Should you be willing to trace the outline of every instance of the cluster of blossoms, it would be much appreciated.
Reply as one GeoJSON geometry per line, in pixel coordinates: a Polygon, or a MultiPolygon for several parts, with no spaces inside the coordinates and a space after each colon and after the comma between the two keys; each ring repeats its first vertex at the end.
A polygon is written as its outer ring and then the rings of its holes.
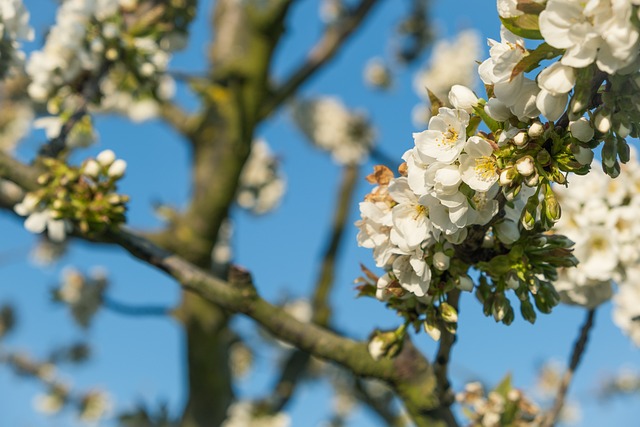
{"type": "MultiPolygon", "coordinates": [[[[475,290],[485,313],[506,324],[513,322],[513,310],[505,292],[512,290],[517,295],[523,317],[532,323],[536,318],[534,307],[547,314],[561,299],[554,285],[560,268],[574,267],[581,256],[592,256],[599,266],[584,264],[590,275],[582,275],[582,282],[618,280],[620,256],[636,261],[634,251],[615,252],[614,242],[600,243],[604,235],[595,236],[590,255],[579,249],[573,256],[569,237],[547,233],[561,217],[559,186],[566,185],[569,174],[584,175],[590,171],[595,149],[602,143],[602,170],[612,178],[620,174],[621,164],[630,161],[630,150],[625,138],[639,136],[640,115],[640,73],[637,6],[631,2],[497,0],[503,24],[500,41],[490,40],[490,57],[477,69],[487,89],[487,99],[478,98],[468,87],[453,85],[445,102],[431,91],[432,116],[426,131],[414,135],[415,146],[404,154],[399,178],[381,166],[369,179],[376,186],[360,205],[358,244],[372,249],[376,265],[386,271],[380,278],[369,271],[361,292],[376,297],[401,313],[407,323],[423,322],[426,330],[437,339],[441,327],[454,331],[455,318],[448,305],[443,306],[450,290],[475,290]],[[545,40],[531,51],[525,47],[526,38],[545,40]],[[480,272],[476,285],[467,276],[469,267],[480,272]],[[482,122],[489,132],[479,127],[482,122]]],[[[627,327],[637,320],[638,310],[626,310],[627,327]]],[[[593,200],[583,208],[594,214],[593,200]]],[[[624,300],[639,301],[639,296],[630,294],[624,300]]],[[[625,238],[633,239],[633,233],[626,232],[625,238]]]]}
{"type": "MultiPolygon", "coordinates": [[[[435,338],[439,337],[438,318],[445,321],[445,327],[452,330],[457,316],[450,313],[453,308],[443,304],[443,295],[456,288],[470,292],[474,286],[466,272],[473,263],[492,280],[494,287],[489,287],[484,275],[478,291],[486,313],[507,324],[513,320],[513,313],[504,291],[511,288],[518,293],[529,321],[534,320],[527,294],[532,292],[539,310],[547,312],[557,303],[558,298],[549,281],[555,279],[555,267],[573,265],[574,261],[567,249],[571,242],[565,239],[541,238],[535,224],[536,215],[542,217],[547,224],[553,224],[559,217],[556,198],[548,183],[557,166],[535,167],[533,158],[551,154],[533,139],[527,144],[519,143],[519,138],[509,127],[499,128],[491,135],[481,132],[474,134],[478,121],[471,118],[474,111],[482,112],[482,102],[468,88],[454,85],[449,95],[449,101],[455,108],[441,107],[431,119],[428,130],[414,134],[415,147],[405,153],[398,178],[386,167],[379,167],[367,179],[376,186],[360,205],[362,219],[355,224],[359,227],[358,241],[361,246],[373,249],[376,265],[387,271],[382,277],[372,280],[367,289],[375,288],[374,296],[404,313],[409,321],[425,318],[424,328],[435,338]],[[468,250],[477,253],[484,248],[485,254],[477,260],[469,259],[468,250]],[[543,193],[542,212],[538,212],[539,197],[543,193]],[[473,242],[466,249],[465,241],[473,242]]],[[[545,131],[540,124],[540,134],[534,138],[541,137],[545,131]]]]}
{"type": "Polygon", "coordinates": [[[61,242],[74,227],[84,233],[100,233],[125,221],[126,204],[129,200],[127,196],[116,193],[117,182],[122,178],[126,170],[126,161],[117,159],[112,150],[105,150],[97,155],[96,159],[88,159],[79,167],[68,166],[63,162],[49,158],[43,159],[43,165],[49,170],[38,178],[39,189],[26,194],[22,202],[14,206],[15,212],[22,216],[28,216],[24,224],[25,228],[34,233],[48,232],[48,236],[52,241],[61,242]]]}
{"type": "MultiPolygon", "coordinates": [[[[110,396],[105,392],[97,389],[79,393],[75,393],[71,390],[71,386],[61,381],[56,371],[56,366],[50,361],[61,358],[53,355],[44,362],[38,361],[23,353],[8,353],[3,361],[18,374],[37,379],[46,387],[46,392],[35,396],[33,403],[36,410],[45,414],[54,415],[60,412],[63,408],[71,406],[76,410],[80,420],[89,423],[94,423],[107,416],[112,406],[110,396]]],[[[64,356],[69,362],[78,362],[86,357],[86,347],[82,345],[74,345],[66,349],[70,354],[64,356]]]]}
{"type": "Polygon", "coordinates": [[[364,115],[347,110],[337,98],[329,97],[320,98],[300,101],[294,106],[293,117],[296,124],[302,131],[316,146],[331,153],[334,160],[340,164],[346,164],[363,163],[373,146],[375,137],[375,131],[364,115]]]}
{"type": "Polygon", "coordinates": [[[96,268],[87,276],[76,270],[71,268],[66,268],[62,273],[61,283],[53,292],[54,299],[64,304],[68,305],[74,320],[82,327],[88,327],[92,319],[102,304],[103,299],[103,295],[107,288],[108,284],[107,277],[103,269],[96,268]]]}
{"type": "MultiPolygon", "coordinates": [[[[429,92],[435,97],[443,101],[447,107],[452,107],[448,103],[447,96],[451,88],[455,85],[460,85],[468,87],[474,87],[477,81],[477,61],[482,57],[481,40],[480,36],[474,29],[461,31],[454,40],[440,40],[435,43],[429,60],[425,67],[418,71],[414,79],[414,90],[425,102],[430,101],[429,92]]],[[[413,120],[415,125],[421,127],[428,123],[431,116],[431,109],[425,104],[419,104],[413,110],[413,120]]]]}
{"type": "MultiPolygon", "coordinates": [[[[79,397],[76,404],[78,412],[78,416],[80,420],[86,423],[94,423],[106,417],[112,409],[112,401],[108,394],[100,390],[92,390],[79,397]]],[[[50,415],[54,415],[60,412],[70,399],[69,390],[62,386],[58,385],[53,387],[45,393],[36,396],[33,403],[36,410],[44,414],[50,415]]]]}
{"type": "Polygon", "coordinates": [[[640,224],[637,219],[637,213],[640,206],[640,164],[633,153],[629,162],[622,166],[620,175],[613,180],[595,166],[590,174],[571,178],[569,188],[558,188],[558,195],[563,207],[563,214],[554,231],[565,235],[576,242],[574,254],[580,262],[576,268],[563,269],[555,285],[564,302],[592,308],[610,299],[613,294],[613,283],[618,284],[618,293],[614,298],[615,306],[613,314],[615,323],[632,338],[636,345],[640,345],[640,323],[637,319],[640,315],[640,284],[638,280],[640,260],[640,224]]]}
{"type": "Polygon", "coordinates": [[[224,427],[287,427],[291,424],[290,417],[286,414],[281,412],[273,414],[261,414],[257,409],[256,405],[249,401],[237,401],[230,406],[228,410],[228,417],[221,426],[224,427]]]}
{"type": "Polygon", "coordinates": [[[0,5],[0,79],[11,73],[17,68],[23,65],[25,54],[20,49],[20,44],[17,40],[32,40],[34,36],[34,30],[28,25],[29,17],[29,13],[25,8],[21,0],[4,0],[0,5]]]}
{"type": "Polygon", "coordinates": [[[278,159],[274,156],[266,142],[266,141],[259,139],[253,142],[250,156],[245,165],[241,174],[239,184],[238,193],[236,197],[237,203],[243,208],[251,211],[256,214],[264,214],[274,209],[279,203],[285,191],[285,182],[279,170],[279,166],[278,159]]]}
{"type": "Polygon", "coordinates": [[[495,389],[486,394],[482,385],[478,382],[469,383],[465,387],[464,391],[456,395],[456,400],[464,406],[463,412],[471,422],[470,426],[477,427],[524,426],[535,427],[540,426],[543,415],[537,405],[531,401],[519,390],[511,387],[510,378],[508,377],[495,389]]]}
{"type": "Polygon", "coordinates": [[[174,82],[166,73],[171,51],[183,46],[186,27],[194,12],[194,5],[189,2],[166,2],[118,0],[89,1],[85,0],[67,0],[59,7],[55,25],[49,31],[44,47],[30,56],[26,69],[31,81],[27,91],[34,101],[46,104],[49,113],[60,116],[59,120],[66,121],[73,113],[81,101],[70,95],[78,95],[90,102],[92,107],[127,113],[132,120],[142,120],[158,115],[158,103],[171,97],[174,91],[174,82]]]}

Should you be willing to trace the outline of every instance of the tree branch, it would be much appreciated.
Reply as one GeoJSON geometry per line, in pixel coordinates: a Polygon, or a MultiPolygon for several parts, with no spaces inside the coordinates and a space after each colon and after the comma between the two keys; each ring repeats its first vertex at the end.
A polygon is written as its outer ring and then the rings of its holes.
{"type": "Polygon", "coordinates": [[[562,378],[560,384],[552,409],[548,413],[542,426],[545,427],[550,427],[554,426],[564,405],[569,386],[586,350],[586,345],[588,341],[589,335],[594,323],[595,313],[595,309],[588,309],[585,321],[581,328],[579,335],[574,345],[571,355],[569,366],[562,378]]]}
{"type": "Polygon", "coordinates": [[[122,303],[105,296],[103,296],[102,303],[103,307],[115,313],[128,316],[135,316],[139,317],[152,316],[170,316],[173,310],[172,308],[163,306],[133,305],[122,303]]]}
{"type": "MultiPolygon", "coordinates": [[[[345,226],[348,218],[349,210],[352,204],[354,192],[357,182],[359,166],[355,165],[347,165],[343,171],[343,177],[338,194],[337,203],[331,231],[328,236],[327,243],[320,271],[314,289],[314,294],[312,298],[312,305],[313,313],[312,322],[323,327],[328,326],[331,314],[331,309],[328,301],[335,279],[335,267],[343,239],[345,226]]],[[[286,361],[274,389],[267,398],[263,400],[260,404],[268,407],[269,411],[273,413],[281,411],[292,396],[298,383],[304,376],[304,372],[308,366],[310,354],[295,349],[289,356],[286,361]]]]}
{"type": "MultiPolygon", "coordinates": [[[[121,227],[109,232],[100,239],[99,243],[116,243],[141,260],[165,272],[177,280],[185,290],[193,292],[228,312],[241,313],[253,319],[276,337],[293,345],[301,350],[343,366],[351,371],[354,375],[381,379],[391,386],[403,401],[409,413],[418,426],[457,426],[457,422],[448,407],[442,406],[436,393],[437,385],[431,365],[407,338],[401,353],[394,359],[373,360],[368,351],[367,343],[349,339],[315,325],[298,321],[279,307],[275,306],[260,298],[250,282],[229,282],[216,277],[179,256],[160,248],[149,241],[121,227]]],[[[0,152],[0,178],[9,179],[27,190],[37,188],[36,180],[39,174],[37,169],[22,164],[5,153],[0,152]]],[[[77,233],[78,237],[94,241],[87,236],[77,233]]],[[[3,206],[9,210],[14,206],[3,206]]]]}
{"type": "Polygon", "coordinates": [[[309,54],[305,62],[303,63],[285,79],[283,84],[274,90],[274,94],[266,103],[261,112],[261,117],[263,118],[268,116],[290,97],[311,77],[334,56],[349,38],[352,33],[359,27],[379,0],[361,0],[357,7],[338,24],[328,28],[309,54]]]}

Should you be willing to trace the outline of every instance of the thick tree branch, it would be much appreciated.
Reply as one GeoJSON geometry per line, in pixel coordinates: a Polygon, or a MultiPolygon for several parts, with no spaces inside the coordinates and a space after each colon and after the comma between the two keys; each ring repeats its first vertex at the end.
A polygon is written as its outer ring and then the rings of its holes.
{"type": "Polygon", "coordinates": [[[291,96],[311,77],[324,65],[331,60],[348,39],[353,32],[359,27],[379,0],[361,0],[357,7],[348,15],[341,20],[338,24],[328,27],[324,34],[311,51],[305,62],[303,63],[287,77],[282,85],[274,90],[274,94],[265,105],[261,112],[261,117],[267,117],[291,96]]]}
{"type": "Polygon", "coordinates": [[[588,341],[589,335],[594,323],[595,313],[595,309],[588,309],[585,321],[581,328],[579,335],[572,350],[569,366],[562,378],[560,384],[553,406],[547,415],[542,425],[544,427],[551,427],[555,425],[563,407],[570,384],[586,350],[586,345],[588,341]]]}
{"type": "MultiPolygon", "coordinates": [[[[354,341],[312,324],[300,322],[285,312],[282,308],[272,305],[258,296],[254,288],[248,283],[231,283],[216,277],[179,256],[163,249],[125,229],[111,231],[101,242],[119,244],[137,258],[164,271],[176,279],[185,289],[203,297],[207,301],[229,312],[242,313],[253,319],[278,338],[290,343],[298,348],[315,356],[340,364],[358,376],[371,377],[383,380],[395,390],[404,403],[410,415],[418,426],[457,426],[456,420],[448,407],[441,405],[437,392],[437,383],[431,366],[419,351],[407,340],[401,353],[394,359],[373,360],[368,351],[366,343],[354,341]]],[[[37,178],[41,172],[36,168],[27,166],[0,151],[0,178],[11,180],[27,191],[37,189],[37,178]]],[[[213,322],[219,326],[226,322],[213,322]]],[[[11,210],[13,205],[3,206],[11,210]]],[[[209,312],[209,316],[220,312],[209,312]]]]}

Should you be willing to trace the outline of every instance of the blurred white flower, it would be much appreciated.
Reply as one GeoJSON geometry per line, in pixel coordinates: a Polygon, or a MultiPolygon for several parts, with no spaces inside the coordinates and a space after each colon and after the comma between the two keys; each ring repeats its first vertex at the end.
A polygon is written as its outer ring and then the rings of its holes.
{"type": "Polygon", "coordinates": [[[284,194],[286,188],[286,184],[280,171],[278,159],[272,153],[265,140],[259,139],[253,142],[250,156],[245,165],[240,177],[240,183],[236,199],[240,206],[256,214],[264,214],[274,209],[280,202],[284,194]]]}
{"type": "Polygon", "coordinates": [[[362,113],[348,111],[337,98],[327,97],[314,99],[301,101],[296,103],[293,108],[293,118],[295,123],[312,142],[319,147],[330,152],[337,163],[342,164],[362,163],[366,158],[373,147],[375,136],[375,131],[362,113]]]}

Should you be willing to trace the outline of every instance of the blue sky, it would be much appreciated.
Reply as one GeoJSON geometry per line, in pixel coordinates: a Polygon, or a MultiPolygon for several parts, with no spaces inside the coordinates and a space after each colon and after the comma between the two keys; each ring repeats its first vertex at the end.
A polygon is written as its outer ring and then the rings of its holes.
{"type": "MultiPolygon", "coordinates": [[[[95,354],[85,366],[61,366],[61,374],[81,390],[96,386],[107,389],[115,398],[116,409],[125,409],[142,400],[152,404],[166,399],[173,413],[180,411],[184,391],[182,335],[171,319],[125,317],[102,310],[88,332],[75,328],[66,310],[51,303],[48,291],[66,264],[87,270],[96,265],[108,267],[111,283],[109,297],[131,304],[175,305],[180,294],[177,285],[160,273],[130,258],[123,250],[76,242],[62,262],[42,270],[27,262],[28,249],[35,240],[12,215],[0,214],[0,302],[13,302],[19,310],[19,327],[6,341],[7,347],[42,356],[55,346],[79,339],[89,339],[95,354]]],[[[308,296],[316,276],[341,171],[327,155],[310,146],[292,125],[286,108],[258,129],[281,159],[289,188],[279,210],[260,218],[234,210],[236,262],[252,270],[259,291],[270,301],[308,296]]],[[[534,327],[519,318],[508,328],[482,316],[482,308],[472,295],[463,295],[458,340],[453,354],[452,375],[456,388],[475,378],[494,384],[508,372],[513,372],[515,386],[526,389],[534,384],[537,364],[548,359],[566,360],[585,313],[574,307],[559,307],[550,315],[541,315],[534,327]]],[[[398,69],[394,86],[387,94],[372,92],[362,82],[362,66],[373,56],[390,57],[392,31],[409,2],[388,0],[375,10],[372,17],[336,58],[303,89],[303,95],[338,94],[349,107],[366,108],[378,131],[381,150],[397,159],[412,143],[411,109],[419,101],[411,85],[416,66],[398,69]]],[[[157,121],[137,126],[115,116],[97,119],[100,142],[95,146],[77,154],[76,161],[109,147],[130,164],[121,189],[132,197],[129,219],[133,228],[159,227],[150,203],[157,201],[183,206],[188,196],[188,153],[186,145],[172,130],[157,121]]],[[[598,312],[588,351],[569,395],[582,400],[583,426],[630,425],[637,419],[637,400],[623,399],[602,406],[593,395],[599,380],[623,364],[638,368],[640,353],[611,322],[611,304],[605,304],[598,312]]],[[[370,251],[356,247],[354,226],[348,232],[332,300],[335,310],[334,324],[354,337],[365,338],[374,327],[387,328],[398,326],[397,317],[374,300],[356,299],[352,280],[359,275],[359,262],[373,266],[370,251]]],[[[0,366],[0,427],[73,426],[73,417],[64,416],[48,419],[32,411],[32,397],[41,389],[35,382],[16,377],[0,366]]],[[[440,35],[450,37],[461,29],[474,27],[485,37],[499,38],[498,20],[491,1],[434,1],[433,16],[440,35]]],[[[300,61],[321,32],[316,1],[306,0],[295,5],[275,61],[276,76],[282,76],[300,61]]],[[[305,385],[289,409],[295,425],[317,426],[331,408],[331,388],[322,383],[305,385]]],[[[193,27],[193,38],[187,50],[176,56],[171,68],[183,71],[203,71],[206,61],[205,44],[208,39],[209,5],[205,5],[193,27]]],[[[257,346],[257,363],[250,378],[237,386],[240,395],[263,396],[273,380],[271,366],[276,355],[268,346],[257,346]]],[[[41,0],[26,0],[39,39],[53,19],[53,6],[43,7],[41,0]]],[[[18,155],[29,160],[44,135],[36,132],[22,146],[18,155]]],[[[350,425],[377,426],[377,420],[363,411],[356,412],[350,425]]],[[[423,334],[415,337],[415,343],[429,355],[436,349],[430,338],[423,334]]],[[[237,327],[250,338],[257,336],[248,320],[237,318],[237,327]]],[[[178,99],[191,108],[193,100],[181,89],[178,99]]],[[[358,188],[358,200],[370,189],[363,179],[358,188]]],[[[350,223],[359,215],[354,203],[350,223]]],[[[371,168],[372,162],[364,167],[363,174],[371,168]]]]}

